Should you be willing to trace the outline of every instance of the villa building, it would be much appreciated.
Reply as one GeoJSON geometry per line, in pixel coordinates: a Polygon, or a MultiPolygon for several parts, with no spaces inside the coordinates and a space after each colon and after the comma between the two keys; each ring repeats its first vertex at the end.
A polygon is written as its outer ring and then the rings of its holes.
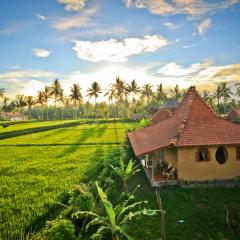
{"type": "Polygon", "coordinates": [[[195,87],[190,87],[185,96],[174,112],[170,113],[170,110],[163,118],[159,118],[151,126],[128,133],[128,136],[135,154],[139,159],[153,187],[158,186],[161,181],[176,181],[177,179],[189,181],[198,181],[232,179],[240,176],[240,126],[216,115],[196,91],[195,87]]]}

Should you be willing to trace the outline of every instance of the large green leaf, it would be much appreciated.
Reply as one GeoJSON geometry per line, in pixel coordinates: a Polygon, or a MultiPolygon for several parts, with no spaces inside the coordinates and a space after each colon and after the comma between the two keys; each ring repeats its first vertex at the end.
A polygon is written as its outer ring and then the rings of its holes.
{"type": "Polygon", "coordinates": [[[111,224],[115,229],[116,225],[115,218],[115,213],[112,205],[110,201],[108,201],[107,196],[104,192],[102,188],[98,186],[98,185],[97,181],[96,183],[98,194],[105,208],[108,215],[109,220],[111,224]]]}
{"type": "Polygon", "coordinates": [[[131,173],[133,164],[133,163],[131,159],[128,163],[128,164],[125,171],[127,175],[131,173]]]}

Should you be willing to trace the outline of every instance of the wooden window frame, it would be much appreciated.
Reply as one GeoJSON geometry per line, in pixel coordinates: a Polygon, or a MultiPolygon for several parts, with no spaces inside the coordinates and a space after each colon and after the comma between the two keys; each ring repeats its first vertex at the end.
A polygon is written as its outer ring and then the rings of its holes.
{"type": "Polygon", "coordinates": [[[211,161],[211,154],[209,150],[208,151],[208,147],[199,147],[196,153],[195,154],[195,158],[197,162],[207,162],[211,161]],[[200,160],[200,152],[204,149],[206,149],[207,154],[207,158],[204,160],[200,160]]]}
{"type": "Polygon", "coordinates": [[[240,146],[237,146],[236,149],[236,160],[239,161],[240,161],[240,146]]]}

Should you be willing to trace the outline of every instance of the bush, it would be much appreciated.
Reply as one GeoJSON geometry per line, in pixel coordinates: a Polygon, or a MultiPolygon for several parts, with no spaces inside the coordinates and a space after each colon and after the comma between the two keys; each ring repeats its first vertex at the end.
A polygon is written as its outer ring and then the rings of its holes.
{"type": "Polygon", "coordinates": [[[75,228],[72,222],[68,220],[62,219],[61,220],[57,220],[49,222],[48,223],[48,229],[47,234],[50,240],[75,240],[77,239],[75,235],[75,228]]]}

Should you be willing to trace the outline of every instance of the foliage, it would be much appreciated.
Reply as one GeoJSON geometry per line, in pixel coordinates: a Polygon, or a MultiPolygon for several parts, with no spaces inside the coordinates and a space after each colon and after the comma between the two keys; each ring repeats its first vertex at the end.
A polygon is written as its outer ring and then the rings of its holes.
{"type": "Polygon", "coordinates": [[[133,167],[133,163],[132,158],[125,167],[124,162],[122,158],[120,158],[119,165],[120,166],[116,167],[112,165],[110,165],[114,171],[121,179],[123,183],[124,189],[125,194],[127,191],[127,183],[130,178],[136,174],[136,172],[140,171],[140,169],[138,169],[138,166],[133,167]]]}
{"type": "Polygon", "coordinates": [[[102,216],[97,213],[88,211],[79,211],[74,214],[76,217],[85,215],[86,216],[91,216],[94,218],[85,226],[87,231],[91,226],[98,225],[97,231],[90,237],[93,239],[101,239],[104,234],[110,232],[113,239],[119,239],[120,236],[123,236],[130,240],[133,239],[125,230],[128,222],[139,215],[151,216],[156,215],[159,210],[154,210],[143,208],[142,206],[147,204],[147,201],[131,202],[134,198],[135,189],[132,193],[127,200],[123,201],[114,207],[112,203],[108,199],[106,194],[101,187],[100,188],[97,182],[96,183],[98,195],[105,210],[106,214],[102,216]]]}
{"type": "Polygon", "coordinates": [[[47,235],[48,235],[50,240],[75,240],[77,239],[75,235],[75,228],[72,222],[68,220],[64,219],[60,219],[62,220],[58,220],[52,221],[47,223],[47,229],[48,227],[47,235]]]}
{"type": "Polygon", "coordinates": [[[139,121],[138,128],[143,128],[149,126],[151,124],[151,120],[149,119],[144,118],[139,121]]]}

